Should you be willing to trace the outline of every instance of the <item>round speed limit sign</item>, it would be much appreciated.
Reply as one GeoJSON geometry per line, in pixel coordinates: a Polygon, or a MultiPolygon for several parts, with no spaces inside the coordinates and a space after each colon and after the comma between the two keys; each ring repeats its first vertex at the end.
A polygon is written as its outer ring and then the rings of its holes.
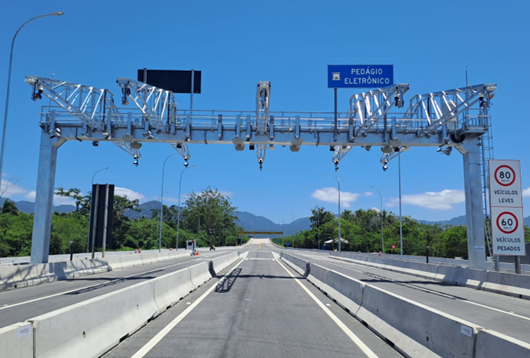
{"type": "Polygon", "coordinates": [[[511,234],[515,232],[517,230],[518,226],[518,222],[517,218],[513,213],[509,212],[503,212],[497,217],[497,221],[496,223],[499,230],[505,234],[511,234]]]}
{"type": "Polygon", "coordinates": [[[495,174],[495,179],[498,184],[502,186],[509,186],[513,184],[516,178],[516,176],[515,172],[513,168],[507,165],[501,165],[496,169],[495,174]]]}

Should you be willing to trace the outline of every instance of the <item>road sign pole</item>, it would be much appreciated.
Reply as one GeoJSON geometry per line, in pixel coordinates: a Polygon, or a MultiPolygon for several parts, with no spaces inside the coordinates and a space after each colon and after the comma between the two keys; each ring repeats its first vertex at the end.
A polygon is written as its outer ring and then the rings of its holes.
{"type": "Polygon", "coordinates": [[[338,115],[337,96],[337,88],[334,88],[334,141],[338,140],[337,139],[338,125],[338,115]]]}

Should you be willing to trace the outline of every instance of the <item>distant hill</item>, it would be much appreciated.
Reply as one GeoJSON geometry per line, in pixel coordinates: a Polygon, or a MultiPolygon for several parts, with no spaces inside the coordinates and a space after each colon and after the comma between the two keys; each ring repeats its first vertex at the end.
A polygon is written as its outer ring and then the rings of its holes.
{"type": "MultiPolygon", "coordinates": [[[[257,216],[249,212],[242,211],[237,214],[238,218],[238,225],[242,226],[247,231],[282,231],[286,235],[291,235],[293,231],[293,223],[278,224],[262,216],[257,216]]],[[[135,220],[142,217],[151,218],[153,209],[160,210],[160,202],[155,200],[143,203],[139,206],[140,212],[129,210],[125,211],[125,216],[135,220]]],[[[462,215],[449,220],[433,221],[418,220],[418,222],[431,225],[438,224],[443,227],[449,225],[453,226],[466,225],[466,216],[462,215]]],[[[294,232],[298,232],[310,229],[310,222],[309,217],[305,217],[294,220],[294,232]]],[[[33,214],[35,202],[19,201],[16,204],[19,210],[26,213],[33,214]]],[[[75,211],[75,205],[60,205],[58,206],[53,206],[53,210],[62,213],[69,213],[75,211]]],[[[530,227],[530,216],[524,218],[524,225],[530,227]]],[[[6,198],[0,198],[0,207],[2,207],[6,198]]]]}
{"type": "MultiPolygon", "coordinates": [[[[463,226],[467,225],[466,218],[465,214],[451,219],[450,220],[438,221],[430,221],[418,220],[418,222],[431,225],[438,224],[442,227],[450,225],[453,226],[463,226]]],[[[530,222],[530,217],[527,218],[530,222]]],[[[526,219],[525,220],[525,225],[526,223],[526,219]]]]}
{"type": "MultiPolygon", "coordinates": [[[[30,214],[34,214],[34,208],[35,204],[34,202],[24,201],[17,201],[19,202],[15,202],[17,207],[19,211],[30,214]]],[[[57,206],[53,205],[53,210],[62,213],[69,213],[75,211],[75,206],[73,205],[61,205],[57,206]]],[[[0,198],[0,206],[3,207],[3,205],[6,199],[4,198],[0,198]]]]}

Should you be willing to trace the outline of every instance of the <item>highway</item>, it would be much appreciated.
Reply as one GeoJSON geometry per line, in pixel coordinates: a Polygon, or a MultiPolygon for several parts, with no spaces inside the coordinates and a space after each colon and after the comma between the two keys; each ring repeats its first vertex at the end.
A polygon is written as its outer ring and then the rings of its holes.
{"type": "Polygon", "coordinates": [[[422,278],[393,271],[386,270],[332,258],[325,253],[289,250],[289,253],[310,262],[338,272],[366,283],[378,287],[427,306],[466,320],[488,329],[492,329],[517,339],[530,343],[530,301],[518,298],[461,286],[451,285],[434,280],[422,278]]]}
{"type": "Polygon", "coordinates": [[[137,266],[126,269],[108,272],[61,281],[5,291],[0,291],[0,328],[18,322],[61,308],[129,286],[161,276],[227,253],[229,249],[224,251],[203,252],[198,256],[186,256],[163,262],[137,266]]]}
{"type": "Polygon", "coordinates": [[[397,351],[331,300],[284,263],[275,259],[272,252],[277,251],[267,240],[254,240],[255,244],[250,246],[247,258],[237,262],[224,273],[229,272],[224,279],[220,275],[188,296],[106,354],[105,358],[132,357],[300,357],[403,357],[397,351]]]}

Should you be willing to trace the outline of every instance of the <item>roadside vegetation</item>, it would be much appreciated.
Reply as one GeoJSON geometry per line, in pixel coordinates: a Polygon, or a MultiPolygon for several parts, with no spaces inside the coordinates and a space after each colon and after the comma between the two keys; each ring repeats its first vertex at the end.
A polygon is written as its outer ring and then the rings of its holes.
{"type": "MultiPolygon", "coordinates": [[[[383,219],[384,253],[389,254],[400,254],[400,228],[399,217],[392,212],[360,209],[354,212],[347,210],[341,213],[341,250],[348,251],[371,252],[377,252],[381,251],[382,240],[381,235],[381,218],[383,219]],[[394,244],[396,249],[391,249],[394,244]]],[[[423,224],[409,217],[402,217],[403,250],[405,255],[425,255],[427,246],[429,246],[429,256],[453,258],[457,257],[468,258],[467,245],[467,226],[446,226],[423,224]]],[[[326,211],[321,207],[312,208],[310,220],[312,229],[300,232],[295,235],[273,240],[280,245],[288,243],[298,248],[321,248],[325,245],[332,250],[338,248],[338,220],[333,213],[326,211]]],[[[530,229],[525,226],[525,235],[526,241],[530,241],[530,229]]]]}
{"type": "MultiPolygon", "coordinates": [[[[185,202],[180,213],[179,248],[185,248],[185,240],[198,240],[199,247],[224,245],[231,246],[236,245],[238,227],[236,223],[236,207],[216,189],[208,188],[199,193],[192,193],[185,202]]],[[[108,244],[107,250],[125,251],[139,248],[145,250],[158,248],[160,228],[160,209],[151,210],[150,217],[144,217],[134,220],[124,215],[127,210],[139,211],[139,201],[115,195],[114,200],[114,208],[112,222],[112,239],[108,244]]],[[[55,212],[52,217],[52,224],[50,242],[50,255],[70,253],[70,242],[73,241],[74,253],[86,252],[89,233],[90,209],[90,195],[83,196],[78,188],[67,189],[58,188],[55,194],[75,199],[76,211],[69,213],[55,212]]],[[[0,257],[30,256],[31,250],[31,242],[33,226],[33,215],[20,212],[13,201],[6,199],[0,215],[0,257]]],[[[174,248],[176,244],[177,230],[178,207],[163,205],[162,248],[174,248]]]]}
{"type": "MultiPolygon", "coordinates": [[[[205,247],[211,244],[218,246],[236,246],[237,231],[243,230],[237,226],[236,207],[216,189],[208,188],[199,193],[192,193],[181,207],[178,248],[185,248],[185,240],[198,240],[199,247],[205,247]]],[[[360,209],[354,212],[346,209],[341,215],[341,233],[343,241],[340,248],[346,251],[377,252],[381,251],[381,217],[383,221],[383,230],[386,254],[399,254],[399,240],[400,236],[399,217],[391,212],[360,209]],[[392,250],[391,245],[396,245],[396,249],[392,250]]],[[[404,255],[425,255],[427,245],[431,256],[468,259],[466,226],[445,226],[423,224],[409,217],[403,217],[402,227],[404,255]]],[[[108,250],[133,250],[139,248],[145,250],[157,248],[160,229],[160,209],[153,209],[149,216],[131,219],[124,214],[128,210],[139,211],[139,200],[130,200],[126,197],[115,196],[112,226],[113,236],[107,247],[108,250]]],[[[83,196],[78,188],[67,189],[58,188],[55,194],[75,199],[76,211],[67,214],[57,212],[53,213],[50,243],[50,254],[66,254],[70,252],[70,242],[73,241],[74,253],[86,252],[89,232],[90,195],[83,196]]],[[[0,214],[0,257],[28,256],[31,252],[31,241],[33,226],[33,215],[20,212],[13,201],[6,199],[0,214]]],[[[315,207],[311,212],[311,228],[293,235],[273,239],[279,246],[288,243],[298,248],[321,248],[325,245],[332,250],[337,248],[338,220],[333,213],[325,210],[321,207],[315,207]]],[[[162,248],[176,247],[178,206],[163,206],[162,248]]],[[[525,227],[526,241],[530,241],[530,229],[525,227]]]]}

